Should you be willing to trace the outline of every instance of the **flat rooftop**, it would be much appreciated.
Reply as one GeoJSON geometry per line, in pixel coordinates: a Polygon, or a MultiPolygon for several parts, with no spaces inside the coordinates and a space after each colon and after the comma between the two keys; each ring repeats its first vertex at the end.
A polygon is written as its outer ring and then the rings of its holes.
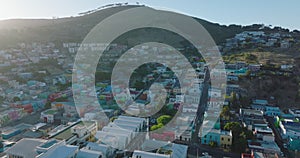
{"type": "Polygon", "coordinates": [[[44,156],[42,157],[54,158],[58,158],[62,157],[60,158],[68,157],[74,153],[78,150],[78,146],[68,145],[63,145],[65,146],[60,146],[58,147],[54,150],[49,150],[41,156],[44,156]]]}
{"type": "Polygon", "coordinates": [[[37,156],[38,154],[35,150],[36,147],[45,142],[46,142],[46,140],[40,139],[36,139],[24,138],[18,142],[10,148],[5,151],[5,153],[15,155],[23,156],[23,158],[32,158],[37,156]]]}
{"type": "Polygon", "coordinates": [[[74,136],[74,134],[72,134],[71,129],[72,127],[76,128],[77,127],[81,128],[82,126],[84,129],[85,125],[87,127],[92,125],[96,122],[92,121],[82,121],[74,125],[71,125],[67,127],[65,127],[65,129],[60,133],[53,137],[56,139],[61,140],[67,140],[74,136]]]}
{"type": "Polygon", "coordinates": [[[40,145],[39,147],[44,148],[48,148],[57,143],[58,143],[58,141],[54,139],[52,139],[40,145]]]}

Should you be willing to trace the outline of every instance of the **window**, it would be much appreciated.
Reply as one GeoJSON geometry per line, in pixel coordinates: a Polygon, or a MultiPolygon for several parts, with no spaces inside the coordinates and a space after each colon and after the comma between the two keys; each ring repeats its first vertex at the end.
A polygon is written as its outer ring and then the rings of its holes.
{"type": "Polygon", "coordinates": [[[230,142],[230,138],[228,138],[229,143],[230,142]]]}
{"type": "Polygon", "coordinates": [[[224,139],[222,136],[221,140],[223,141],[224,139]]]}

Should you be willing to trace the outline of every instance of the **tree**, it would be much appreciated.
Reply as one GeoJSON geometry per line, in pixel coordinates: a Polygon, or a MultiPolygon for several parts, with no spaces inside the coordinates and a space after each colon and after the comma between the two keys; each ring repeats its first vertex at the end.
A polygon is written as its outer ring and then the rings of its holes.
{"type": "Polygon", "coordinates": [[[14,102],[20,101],[21,99],[19,97],[15,96],[13,99],[14,102]]]}
{"type": "Polygon", "coordinates": [[[59,91],[61,91],[65,90],[73,85],[71,84],[73,83],[69,82],[65,84],[60,83],[56,83],[57,88],[58,86],[59,91]]]}
{"type": "Polygon", "coordinates": [[[242,130],[241,125],[237,122],[228,122],[230,123],[226,123],[224,127],[224,129],[230,131],[231,129],[232,133],[236,134],[240,134],[242,130]]]}
{"type": "Polygon", "coordinates": [[[21,77],[16,75],[16,76],[13,77],[14,79],[15,80],[21,84],[26,84],[27,83],[27,79],[26,81],[25,79],[21,77]]]}
{"type": "Polygon", "coordinates": [[[164,125],[161,123],[159,123],[159,124],[151,126],[150,131],[152,131],[162,128],[164,125]]]}
{"type": "Polygon", "coordinates": [[[114,111],[114,116],[120,115],[121,111],[121,110],[118,109],[114,111]]]}
{"type": "MultiPolygon", "coordinates": [[[[173,108],[171,109],[168,108],[168,106],[164,105],[159,112],[161,114],[170,115],[171,116],[175,116],[175,115],[177,112],[177,110],[173,108]]],[[[164,104],[164,102],[162,99],[162,104],[158,104],[160,105],[164,104]]]]}
{"type": "Polygon", "coordinates": [[[134,85],[135,88],[139,90],[146,88],[145,87],[145,83],[140,81],[136,81],[134,85]]]}
{"type": "Polygon", "coordinates": [[[243,128],[243,132],[241,134],[243,137],[244,135],[247,140],[250,139],[255,139],[255,137],[252,131],[248,130],[247,128],[243,128]]]}
{"type": "Polygon", "coordinates": [[[158,118],[157,119],[157,123],[160,124],[160,123],[164,125],[165,125],[173,118],[171,116],[167,115],[163,115],[158,118]]]}
{"type": "Polygon", "coordinates": [[[229,120],[229,119],[231,116],[230,110],[228,106],[224,106],[221,112],[220,117],[225,120],[229,120]]]}
{"type": "Polygon", "coordinates": [[[5,99],[3,96],[0,96],[0,104],[2,104],[5,99]]]}
{"type": "Polygon", "coordinates": [[[96,137],[95,136],[91,136],[88,141],[91,142],[96,142],[96,137]]]}
{"type": "Polygon", "coordinates": [[[257,60],[257,56],[252,54],[249,54],[249,53],[245,55],[245,59],[247,63],[254,62],[257,60]]]}
{"type": "Polygon", "coordinates": [[[212,147],[217,147],[217,143],[215,141],[211,141],[210,143],[209,141],[209,146],[212,147]]]}
{"type": "Polygon", "coordinates": [[[59,102],[64,102],[68,101],[68,97],[61,97],[59,98],[58,98],[54,101],[59,102]]]}
{"type": "Polygon", "coordinates": [[[238,100],[235,92],[232,92],[231,94],[231,98],[230,102],[232,107],[235,108],[239,108],[238,100]]]}
{"type": "Polygon", "coordinates": [[[228,122],[224,127],[225,130],[231,130],[233,135],[232,151],[240,153],[245,151],[247,146],[247,140],[249,139],[253,139],[255,138],[252,132],[253,131],[250,131],[246,128],[241,127],[241,125],[237,122],[228,122]]]}
{"type": "Polygon", "coordinates": [[[111,74],[106,72],[104,72],[96,71],[95,76],[95,77],[96,82],[101,82],[106,80],[110,80],[111,74]]]}
{"type": "Polygon", "coordinates": [[[46,109],[50,109],[51,107],[51,102],[47,101],[49,102],[46,102],[45,107],[46,109]]]}
{"type": "Polygon", "coordinates": [[[241,137],[237,139],[236,139],[233,144],[232,147],[232,151],[240,153],[246,152],[245,151],[247,147],[247,140],[245,138],[241,137]]]}
{"type": "Polygon", "coordinates": [[[115,119],[117,119],[117,117],[112,117],[111,119],[110,117],[110,122],[114,122],[115,119]]]}
{"type": "Polygon", "coordinates": [[[251,73],[251,72],[252,71],[248,70],[245,75],[246,77],[250,77],[251,73]]]}
{"type": "Polygon", "coordinates": [[[251,100],[247,97],[245,96],[241,96],[239,100],[240,103],[242,107],[246,107],[250,105],[251,104],[251,100]]]}
{"type": "Polygon", "coordinates": [[[151,131],[156,130],[163,127],[165,125],[173,118],[169,115],[163,115],[161,116],[156,119],[157,123],[157,125],[150,126],[152,127],[150,129],[151,131]]]}
{"type": "Polygon", "coordinates": [[[165,153],[165,154],[170,155],[171,155],[173,151],[171,150],[167,150],[165,153]]]}

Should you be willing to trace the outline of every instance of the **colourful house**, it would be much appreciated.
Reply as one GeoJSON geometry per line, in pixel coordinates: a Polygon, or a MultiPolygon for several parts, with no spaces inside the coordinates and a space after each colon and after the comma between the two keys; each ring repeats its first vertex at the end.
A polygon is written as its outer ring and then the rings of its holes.
{"type": "Polygon", "coordinates": [[[299,151],[300,149],[300,139],[292,138],[289,139],[288,149],[291,150],[295,151],[295,150],[299,151]]]}
{"type": "Polygon", "coordinates": [[[56,110],[60,109],[64,109],[65,114],[67,117],[71,117],[77,114],[77,110],[74,102],[53,102],[51,105],[52,109],[56,109],[56,110]]]}
{"type": "Polygon", "coordinates": [[[220,133],[220,146],[224,148],[230,148],[232,144],[232,132],[230,131],[225,131],[221,130],[220,133]]]}
{"type": "Polygon", "coordinates": [[[43,100],[33,101],[31,103],[32,107],[34,111],[38,111],[39,110],[44,109],[45,105],[47,101],[46,99],[41,99],[43,100]]]}
{"type": "Polygon", "coordinates": [[[230,131],[226,131],[218,129],[212,129],[205,135],[201,137],[201,144],[209,145],[209,144],[213,142],[217,144],[216,145],[221,147],[224,148],[230,148],[232,144],[232,132],[230,131]]]}
{"type": "Polygon", "coordinates": [[[21,109],[17,108],[12,108],[14,109],[7,110],[0,113],[0,125],[8,122],[11,121],[17,120],[23,117],[24,115],[24,110],[20,108],[21,109]]]}
{"type": "Polygon", "coordinates": [[[33,112],[33,109],[32,104],[25,104],[27,105],[22,105],[23,108],[25,112],[29,113],[29,114],[33,112]]]}
{"type": "Polygon", "coordinates": [[[212,130],[208,132],[208,133],[201,138],[201,144],[205,144],[208,145],[212,142],[215,142],[219,147],[221,143],[220,139],[221,140],[220,130],[214,129],[212,129],[212,130]]]}
{"type": "Polygon", "coordinates": [[[158,133],[151,133],[150,136],[151,139],[166,141],[173,141],[175,138],[175,132],[171,131],[164,131],[166,132],[158,133]]]}
{"type": "Polygon", "coordinates": [[[266,106],[265,107],[264,115],[269,116],[281,116],[282,112],[279,108],[280,107],[266,106]]]}

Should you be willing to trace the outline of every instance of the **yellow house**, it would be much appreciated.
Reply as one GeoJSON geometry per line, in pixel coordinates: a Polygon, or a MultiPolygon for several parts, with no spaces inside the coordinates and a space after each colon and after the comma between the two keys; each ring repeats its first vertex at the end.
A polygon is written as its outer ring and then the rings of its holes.
{"type": "Polygon", "coordinates": [[[230,148],[232,144],[232,132],[230,131],[223,131],[222,129],[220,136],[220,143],[221,147],[226,148],[230,148]]]}

